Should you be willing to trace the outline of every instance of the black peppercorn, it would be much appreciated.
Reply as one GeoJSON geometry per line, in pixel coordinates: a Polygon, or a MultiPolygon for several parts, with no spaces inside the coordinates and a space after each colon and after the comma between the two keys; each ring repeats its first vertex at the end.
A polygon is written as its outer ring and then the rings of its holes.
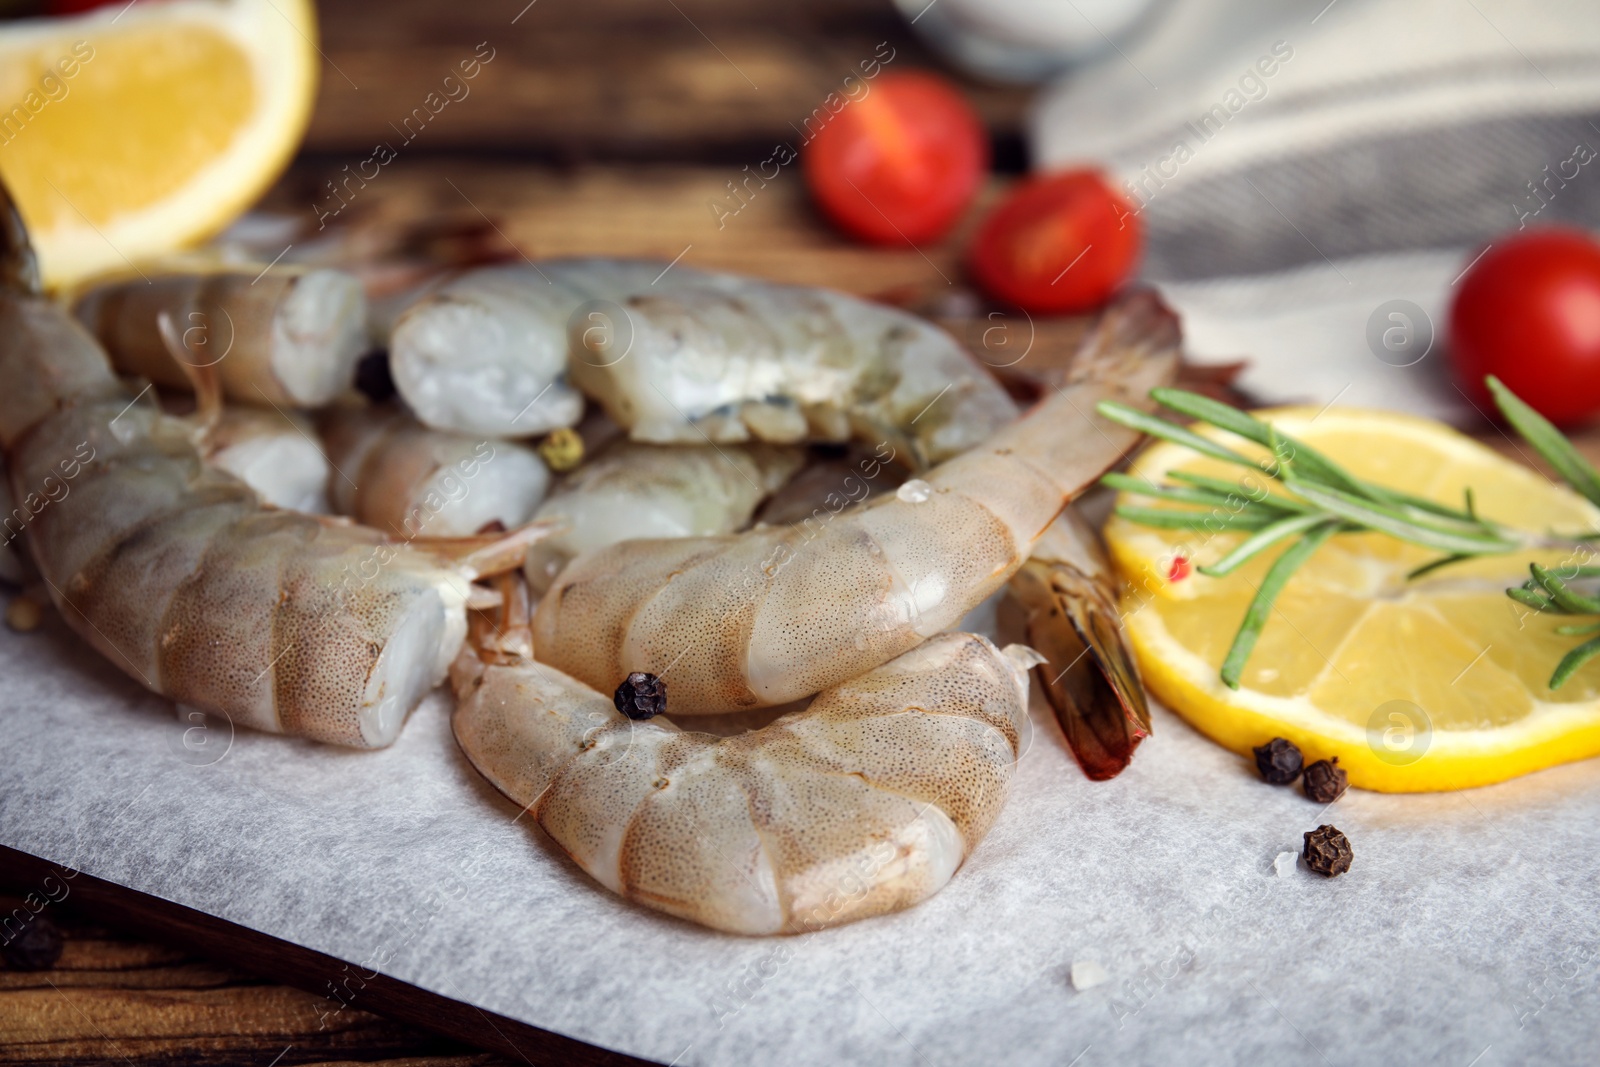
{"type": "Polygon", "coordinates": [[[1316,830],[1304,833],[1304,849],[1302,857],[1311,870],[1329,877],[1335,876],[1349,870],[1352,858],[1352,849],[1346,836],[1331,825],[1321,825],[1316,830]]]}
{"type": "Polygon", "coordinates": [[[1264,780],[1272,784],[1282,785],[1291,783],[1301,773],[1303,758],[1297,746],[1284,738],[1274,738],[1267,744],[1253,749],[1257,766],[1264,780]]]}
{"type": "Polygon", "coordinates": [[[357,362],[355,377],[355,384],[358,390],[375,402],[383,402],[396,395],[397,389],[392,377],[387,352],[382,350],[369,353],[357,362]]]}
{"type": "Polygon", "coordinates": [[[664,680],[653,674],[633,671],[615,691],[614,704],[621,713],[634,720],[647,720],[666,711],[666,689],[664,680]]]}
{"type": "Polygon", "coordinates": [[[1334,757],[1330,760],[1319,760],[1305,767],[1303,785],[1306,796],[1317,803],[1329,804],[1335,801],[1344,794],[1348,785],[1348,774],[1337,766],[1338,758],[1334,757]]]}
{"type": "Polygon", "coordinates": [[[59,930],[52,921],[41,914],[28,921],[9,941],[0,946],[0,958],[9,969],[24,971],[38,971],[52,968],[62,955],[63,940],[59,930]]]}

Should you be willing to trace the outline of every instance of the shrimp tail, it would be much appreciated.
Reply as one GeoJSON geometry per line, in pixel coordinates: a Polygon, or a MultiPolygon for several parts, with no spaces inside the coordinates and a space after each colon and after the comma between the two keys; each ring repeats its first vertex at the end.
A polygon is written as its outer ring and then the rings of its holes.
{"type": "Polygon", "coordinates": [[[20,214],[3,180],[0,180],[0,288],[30,294],[41,293],[42,285],[37,258],[20,214]]]}
{"type": "Polygon", "coordinates": [[[519,570],[523,567],[528,547],[565,527],[558,520],[540,520],[528,523],[506,532],[443,538],[415,538],[415,543],[439,557],[452,561],[471,578],[476,579],[519,570]]]}
{"type": "Polygon", "coordinates": [[[1111,779],[1127,767],[1139,743],[1152,732],[1147,700],[1121,626],[1110,567],[1091,528],[1070,508],[1049,530],[1030,559],[1011,581],[1010,589],[1027,612],[1027,638],[1047,660],[1038,670],[1039,682],[1056,715],[1068,743],[1088,778],[1098,781],[1111,779]]]}
{"type": "Polygon", "coordinates": [[[222,382],[214,364],[198,365],[192,361],[169,311],[164,309],[157,313],[157,329],[166,350],[190,384],[196,396],[196,419],[203,433],[209,435],[221,420],[224,409],[224,400],[222,382]]]}
{"type": "Polygon", "coordinates": [[[1065,382],[1067,386],[1090,382],[1116,382],[1142,379],[1149,368],[1156,368],[1160,374],[1170,375],[1182,344],[1181,327],[1177,316],[1153,289],[1140,288],[1128,291],[1109,305],[1074,357],[1065,382]]]}

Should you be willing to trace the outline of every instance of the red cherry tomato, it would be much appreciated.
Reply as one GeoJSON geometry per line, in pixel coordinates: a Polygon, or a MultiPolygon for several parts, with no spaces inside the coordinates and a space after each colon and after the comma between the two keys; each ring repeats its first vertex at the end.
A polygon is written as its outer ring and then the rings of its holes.
{"type": "Polygon", "coordinates": [[[1077,170],[1030,178],[1018,185],[983,221],[969,252],[968,267],[978,284],[995,297],[1034,311],[1047,313],[1084,311],[1099,306],[1131,274],[1139,253],[1141,229],[1133,208],[1095,171],[1077,170]]]}
{"type": "Polygon", "coordinates": [[[1552,228],[1521,233],[1495,241],[1463,278],[1453,301],[1450,325],[1452,358],[1463,389],[1489,411],[1484,376],[1492,374],[1553,423],[1572,424],[1600,412],[1600,244],[1580,230],[1552,228]]]}
{"type": "Polygon", "coordinates": [[[862,81],[869,91],[845,105],[814,133],[802,149],[802,165],[810,190],[823,212],[839,227],[859,239],[878,244],[921,243],[944,235],[974,197],[988,164],[988,143],[978,116],[957,89],[940,77],[925,73],[886,73],[874,81],[862,81]]]}

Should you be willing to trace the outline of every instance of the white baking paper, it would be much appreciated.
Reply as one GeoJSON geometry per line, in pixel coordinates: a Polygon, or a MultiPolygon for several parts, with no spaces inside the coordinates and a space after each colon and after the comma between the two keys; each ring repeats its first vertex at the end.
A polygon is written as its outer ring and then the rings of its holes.
{"type": "Polygon", "coordinates": [[[627,904],[595,886],[475,774],[450,740],[443,694],[423,705],[391,750],[361,753],[179,720],[167,702],[144,693],[52,621],[43,633],[0,636],[5,748],[0,764],[0,842],[351,962],[343,999],[361,1009],[360,977],[373,971],[597,1045],[675,1064],[1056,1064],[1593,1064],[1600,1052],[1599,764],[1589,761],[1466,793],[1396,797],[1353,791],[1326,811],[1293,789],[1264,785],[1246,764],[1163,711],[1129,771],[1110,783],[1087,782],[1042,711],[1003,818],[946,890],[917,909],[807,936],[760,940],[717,934],[627,904]],[[1335,823],[1354,843],[1353,869],[1329,881],[1296,864],[1279,875],[1273,862],[1320,822],[1335,823]],[[1095,960],[1110,980],[1078,993],[1068,979],[1074,960],[1095,960]]]}

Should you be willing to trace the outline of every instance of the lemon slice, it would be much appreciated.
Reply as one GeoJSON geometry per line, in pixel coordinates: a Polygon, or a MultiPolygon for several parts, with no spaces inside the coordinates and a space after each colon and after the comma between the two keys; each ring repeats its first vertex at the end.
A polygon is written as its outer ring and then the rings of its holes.
{"type": "MultiPolygon", "coordinates": [[[[1281,595],[1235,691],[1223,686],[1218,672],[1257,586],[1280,549],[1270,550],[1224,578],[1202,576],[1194,568],[1217,561],[1246,535],[1154,529],[1113,516],[1104,533],[1125,585],[1122,604],[1130,639],[1147,684],[1160,699],[1213,739],[1242,754],[1278,735],[1296,742],[1310,760],[1337,756],[1355,786],[1393,792],[1444,790],[1481,785],[1600,753],[1600,660],[1591,661],[1553,692],[1545,684],[1562,655],[1583,639],[1553,632],[1574,619],[1537,614],[1509,599],[1503,590],[1528,578],[1528,564],[1593,563],[1566,550],[1534,551],[1462,562],[1409,581],[1406,574],[1439,554],[1378,534],[1338,535],[1322,547],[1296,572],[1281,595]]],[[[1358,477],[1458,507],[1471,487],[1479,515],[1520,529],[1569,533],[1600,529],[1600,512],[1580,497],[1437,423],[1392,413],[1352,410],[1283,409],[1255,414],[1326,454],[1358,477]]],[[[1159,442],[1140,456],[1130,473],[1159,484],[1169,470],[1186,470],[1237,482],[1243,496],[1277,488],[1265,476],[1159,442]]],[[[1194,429],[1252,457],[1265,451],[1224,431],[1197,425],[1194,429]]],[[[1124,493],[1118,503],[1153,507],[1152,499],[1124,493]]]]}
{"type": "Polygon", "coordinates": [[[106,270],[125,270],[142,259],[187,245],[222,228],[261,194],[295,150],[308,122],[317,73],[314,17],[310,0],[174,0],[103,8],[79,17],[0,23],[0,169],[36,244],[47,285],[60,286],[106,270]]]}

